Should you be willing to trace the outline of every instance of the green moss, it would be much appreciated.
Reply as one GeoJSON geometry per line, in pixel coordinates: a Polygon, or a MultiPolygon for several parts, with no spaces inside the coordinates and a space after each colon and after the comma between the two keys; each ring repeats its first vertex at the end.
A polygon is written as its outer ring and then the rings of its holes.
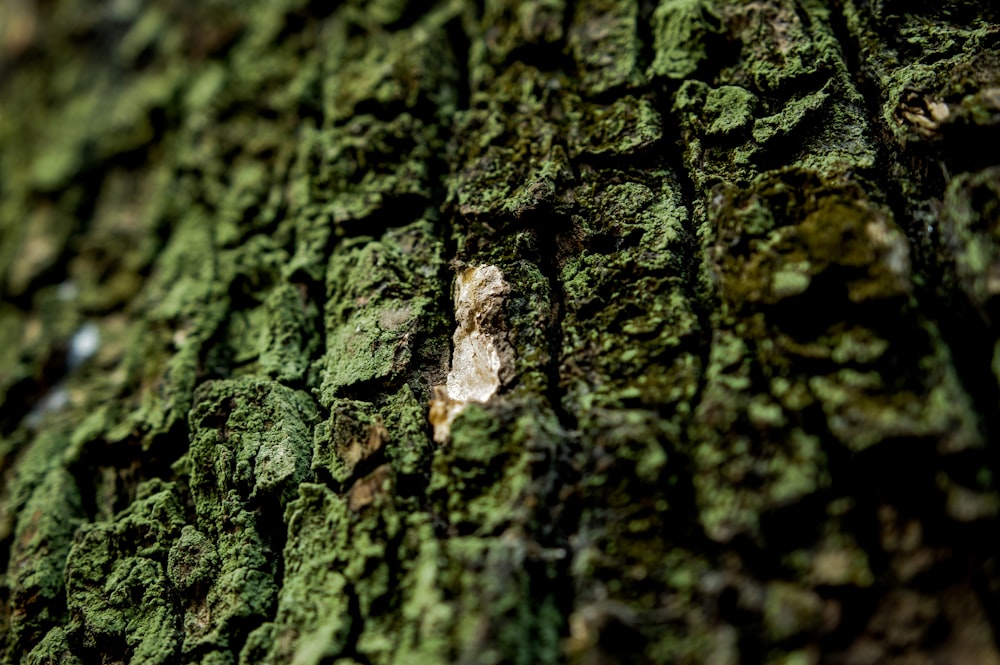
{"type": "MultiPolygon", "coordinates": [[[[156,342],[165,345],[169,343],[161,338],[153,337],[144,339],[149,345],[150,355],[142,356],[143,344],[137,345],[132,356],[137,366],[135,379],[149,379],[140,394],[141,401],[119,429],[118,437],[137,430],[148,432],[146,440],[151,442],[156,436],[169,432],[185,421],[193,402],[203,344],[203,340],[194,335],[184,338],[182,333],[175,355],[167,355],[163,346],[157,346],[156,342]]],[[[135,331],[141,335],[144,330],[135,331]]]]}
{"type": "Polygon", "coordinates": [[[774,641],[782,641],[806,633],[817,630],[822,622],[823,600],[814,592],[785,582],[777,581],[769,584],[765,592],[764,609],[763,613],[765,629],[769,638],[774,641]]]}
{"type": "MultiPolygon", "coordinates": [[[[753,122],[754,112],[757,102],[757,98],[752,92],[737,86],[723,86],[708,89],[704,103],[704,112],[706,117],[711,119],[706,131],[707,136],[724,136],[742,132],[753,122]]],[[[685,82],[685,86],[696,86],[698,82],[685,82]]],[[[680,91],[677,98],[681,98],[680,91]]]]}
{"type": "Polygon", "coordinates": [[[705,389],[691,431],[696,469],[695,484],[702,523],[711,537],[724,540],[743,531],[756,532],[761,514],[801,500],[830,484],[824,451],[803,416],[809,404],[820,403],[831,435],[854,452],[900,438],[924,439],[950,432],[958,449],[978,446],[967,398],[954,378],[936,329],[915,317],[909,305],[910,267],[905,238],[884,213],[840,185],[806,184],[787,175],[776,181],[761,179],[731,207],[721,196],[709,219],[714,219],[719,250],[714,270],[723,300],[722,320],[733,326],[731,333],[715,333],[705,389]],[[823,308],[800,320],[798,308],[815,289],[823,289],[823,308]],[[886,338],[905,326],[911,343],[906,350],[886,344],[886,338]],[[755,376],[773,376],[770,389],[777,402],[758,394],[755,376]],[[883,303],[881,312],[864,314],[856,303],[883,303]],[[921,368],[919,377],[899,371],[900,363],[921,368]],[[743,490],[749,478],[762,485],[750,494],[743,490]],[[803,369],[810,362],[823,362],[830,370],[803,369]],[[837,278],[823,276],[833,270],[837,278]]]}
{"type": "Polygon", "coordinates": [[[582,74],[581,87],[588,96],[597,96],[620,87],[638,86],[644,82],[644,75],[639,65],[641,42],[637,33],[639,8],[636,1],[591,0],[577,3],[567,40],[582,74]]]}
{"type": "Polygon", "coordinates": [[[200,518],[208,523],[215,523],[219,516],[215,513],[222,503],[249,501],[259,501],[267,497],[286,502],[295,495],[297,485],[308,473],[312,451],[312,428],[316,420],[314,403],[307,394],[287,388],[279,384],[257,379],[206,382],[200,387],[191,417],[192,438],[190,454],[192,459],[192,493],[200,518]],[[224,434],[213,427],[216,421],[228,425],[224,434]],[[219,447],[227,449],[223,455],[219,447]]]}
{"type": "MultiPolygon", "coordinates": [[[[427,103],[445,118],[454,110],[457,73],[446,28],[460,13],[461,3],[440,3],[420,18],[418,29],[381,33],[384,39],[371,39],[362,34],[350,39],[336,59],[340,66],[324,84],[324,114],[337,124],[358,117],[358,106],[408,111],[427,103]]],[[[371,20],[366,11],[355,15],[366,21],[371,20]]],[[[339,24],[336,28],[343,30],[347,25],[339,24]]]]}
{"type": "Polygon", "coordinates": [[[409,530],[404,541],[411,553],[412,566],[400,582],[403,597],[400,613],[402,620],[399,630],[399,648],[396,656],[391,662],[410,662],[428,665],[448,660],[452,651],[451,630],[457,618],[456,609],[447,600],[449,594],[440,582],[446,571],[441,541],[436,538],[430,523],[424,520],[409,530]]]}
{"type": "Polygon", "coordinates": [[[562,322],[562,346],[563,380],[568,390],[564,406],[581,417],[592,409],[638,402],[648,405],[680,404],[696,392],[698,359],[685,352],[700,327],[685,287],[683,257],[688,239],[688,213],[681,204],[679,189],[668,177],[661,180],[652,180],[655,189],[634,180],[599,188],[584,183],[578,190],[578,199],[590,202],[583,223],[589,245],[563,263],[560,281],[563,286],[566,315],[562,322]]]}
{"type": "Polygon", "coordinates": [[[428,163],[439,148],[435,126],[404,112],[386,122],[366,113],[347,120],[344,126],[306,132],[300,149],[305,168],[303,176],[309,184],[312,197],[324,202],[320,210],[353,234],[364,230],[363,222],[382,209],[403,205],[413,205],[413,201],[430,200],[432,184],[428,163]]]}
{"type": "Polygon", "coordinates": [[[435,448],[429,435],[425,404],[420,403],[409,386],[405,384],[398,392],[390,396],[381,411],[383,421],[391,423],[391,442],[386,452],[387,457],[396,472],[405,476],[413,476],[423,473],[429,464],[435,448]]]}
{"type": "Polygon", "coordinates": [[[565,647],[572,662],[586,662],[604,652],[603,636],[624,631],[637,651],[663,662],[705,655],[704,645],[715,643],[708,635],[697,600],[710,568],[709,562],[685,548],[685,539],[669,536],[685,531],[683,515],[687,513],[689,463],[681,449],[684,433],[654,410],[597,410],[581,421],[581,515],[570,569],[579,591],[570,620],[570,635],[565,647]],[[687,610],[669,625],[646,626],[638,618],[660,606],[662,594],[667,594],[687,610]]]}
{"type": "Polygon", "coordinates": [[[826,532],[814,551],[797,550],[790,553],[784,562],[797,574],[799,579],[811,586],[855,587],[862,588],[871,587],[876,580],[870,565],[868,554],[861,548],[852,535],[843,532],[841,527],[835,520],[825,527],[826,532]]]}
{"type": "Polygon", "coordinates": [[[583,107],[572,133],[574,140],[570,145],[570,157],[575,158],[580,155],[595,156],[627,156],[649,149],[663,138],[662,123],[660,116],[649,100],[627,96],[607,106],[592,105],[583,107]]]}
{"type": "Polygon", "coordinates": [[[314,304],[305,298],[302,289],[287,285],[280,285],[269,293],[264,303],[266,328],[258,343],[261,370],[264,374],[284,383],[301,381],[306,378],[310,359],[316,355],[319,347],[319,339],[315,332],[315,323],[318,318],[318,311],[314,304]]]}
{"type": "Polygon", "coordinates": [[[351,520],[344,501],[322,485],[301,484],[299,488],[299,496],[287,506],[288,538],[284,551],[285,577],[273,621],[262,624],[249,637],[240,655],[240,663],[318,663],[322,658],[336,656],[347,646],[348,635],[354,620],[351,605],[354,595],[342,568],[346,564],[344,547],[349,546],[350,538],[347,532],[351,520]]]}
{"type": "MultiPolygon", "coordinates": [[[[552,291],[552,284],[539,266],[540,262],[520,259],[525,253],[517,237],[501,249],[502,255],[494,258],[487,254],[482,257],[487,264],[497,265],[507,283],[517,285],[506,297],[503,308],[504,320],[499,321],[501,352],[507,351],[512,357],[504,359],[505,367],[501,367],[500,378],[501,382],[512,386],[515,393],[523,396],[544,394],[550,380],[546,369],[552,362],[549,332],[553,323],[552,319],[555,296],[552,291]],[[503,349],[505,341],[510,349],[503,349]]],[[[532,243],[534,239],[529,236],[524,244],[532,243]]]]}
{"type": "Polygon", "coordinates": [[[711,3],[700,0],[661,0],[653,14],[653,28],[655,56],[650,69],[651,76],[680,80],[694,74],[702,62],[708,58],[709,38],[718,31],[719,19],[713,11],[711,3]]]}
{"type": "Polygon", "coordinates": [[[384,455],[384,448],[391,435],[370,403],[339,399],[330,406],[330,418],[316,427],[314,431],[314,447],[312,459],[312,470],[324,470],[337,482],[343,484],[352,479],[356,467],[377,455],[384,455]]]}
{"type": "Polygon", "coordinates": [[[816,120],[815,115],[824,108],[829,97],[826,86],[824,88],[784,104],[780,112],[773,115],[757,119],[754,123],[753,138],[759,143],[765,143],[776,138],[785,137],[811,117],[816,120]]]}
{"type": "Polygon", "coordinates": [[[995,278],[1000,260],[996,241],[1000,234],[1000,189],[997,185],[997,177],[1000,169],[990,168],[981,171],[958,175],[949,183],[943,203],[944,214],[941,223],[946,238],[950,238],[950,250],[955,259],[958,273],[963,289],[980,309],[992,316],[992,302],[996,293],[995,278]]]}
{"type": "Polygon", "coordinates": [[[68,642],[65,630],[59,626],[51,629],[26,656],[23,662],[27,665],[46,665],[57,662],[69,665],[81,665],[84,661],[74,653],[68,642]]]}
{"type": "MultiPolygon", "coordinates": [[[[945,110],[966,95],[996,84],[998,75],[994,66],[981,66],[995,56],[995,47],[989,45],[991,22],[978,11],[958,17],[932,16],[937,13],[948,14],[952,8],[944,6],[913,12],[852,1],[845,3],[845,18],[853,37],[857,40],[863,64],[879,92],[882,121],[900,146],[927,141],[934,142],[949,119],[931,111],[931,106],[945,102],[945,110]]],[[[916,194],[919,179],[898,177],[901,183],[916,194]]],[[[959,121],[963,114],[960,110],[950,121],[959,121]]]]}
{"type": "Polygon", "coordinates": [[[686,142],[685,158],[696,184],[705,190],[719,182],[747,183],[762,172],[792,164],[834,177],[840,174],[870,171],[876,164],[876,152],[866,118],[863,98],[851,79],[826,6],[814,3],[800,11],[783,2],[767,8],[750,5],[742,7],[720,3],[717,10],[721,18],[719,32],[729,40],[735,59],[720,57],[711,63],[715,66],[699,72],[699,80],[683,80],[674,97],[674,109],[679,115],[686,142]]]}
{"type": "Polygon", "coordinates": [[[494,399],[489,406],[481,406],[474,403],[467,406],[452,425],[450,442],[435,455],[428,492],[439,514],[446,519],[450,530],[486,537],[500,533],[507,529],[535,531],[546,526],[548,510],[557,505],[553,482],[558,474],[558,453],[563,434],[554,415],[536,399],[502,400],[494,399]]]}
{"type": "MultiPolygon", "coordinates": [[[[18,451],[19,457],[16,472],[12,474],[10,482],[4,482],[4,497],[11,519],[26,504],[38,487],[44,483],[51,473],[55,473],[70,443],[65,433],[54,428],[27,439],[18,437],[24,447],[18,451]]],[[[11,526],[13,521],[5,521],[5,526],[11,526]]],[[[11,531],[7,531],[3,536],[9,536],[11,531]]]]}
{"type": "Polygon", "coordinates": [[[388,231],[381,242],[363,238],[346,242],[333,253],[327,272],[328,303],[325,314],[328,339],[320,400],[326,405],[331,404],[334,396],[357,384],[390,385],[400,379],[408,369],[418,341],[433,330],[437,322],[432,311],[446,289],[438,277],[441,267],[441,242],[433,236],[430,222],[419,222],[403,228],[388,231]]]}
{"type": "MultiPolygon", "coordinates": [[[[725,542],[739,534],[758,535],[760,514],[800,501],[830,484],[825,455],[816,436],[788,427],[789,417],[777,404],[769,404],[764,412],[759,401],[748,401],[730,381],[725,383],[712,375],[717,365],[712,363],[708,385],[696,415],[691,437],[699,442],[691,456],[697,471],[694,480],[701,524],[710,538],[725,542]],[[762,437],[751,434],[758,426],[767,434],[762,437]],[[747,485],[756,485],[756,489],[750,491],[747,485]]],[[[744,389],[750,387],[747,382],[735,385],[744,389]]]]}
{"type": "MultiPolygon", "coordinates": [[[[513,533],[507,538],[452,538],[442,544],[436,566],[425,567],[425,575],[436,574],[436,587],[445,591],[452,607],[447,610],[454,620],[447,659],[475,663],[511,662],[520,664],[561,662],[562,653],[560,640],[565,620],[557,608],[558,601],[551,589],[553,566],[530,556],[528,543],[513,533]]],[[[437,662],[444,654],[427,649],[441,642],[429,642],[421,650],[426,662],[437,662]]],[[[447,616],[441,608],[428,617],[439,620],[447,616]]],[[[428,621],[427,629],[435,625],[428,621]]]]}
{"type": "Polygon", "coordinates": [[[470,46],[470,82],[474,90],[502,74],[502,67],[515,50],[527,45],[553,53],[561,44],[564,34],[566,4],[564,0],[499,0],[486,4],[476,20],[466,20],[473,25],[469,33],[477,37],[470,46]],[[482,39],[485,34],[494,34],[494,39],[482,39]]]}
{"type": "MultiPolygon", "coordinates": [[[[911,290],[909,270],[909,249],[904,236],[882,211],[859,199],[857,190],[835,186],[825,189],[823,184],[813,181],[818,196],[799,211],[800,220],[784,220],[785,224],[797,222],[792,226],[784,226],[768,231],[784,211],[762,209],[755,195],[739,195],[741,202],[716,212],[719,228],[718,242],[729,243],[736,249],[727,256],[720,253],[721,292],[735,303],[775,303],[807,293],[828,270],[842,271],[848,299],[852,302],[899,299],[911,290]]],[[[760,191],[773,191],[777,201],[787,185],[778,181],[761,181],[760,191]]]]}
{"type": "Polygon", "coordinates": [[[8,392],[21,381],[30,376],[30,369],[21,360],[23,334],[27,318],[11,305],[0,304],[0,367],[4,368],[0,372],[0,402],[7,403],[8,392]]]}
{"type": "Polygon", "coordinates": [[[829,5],[818,2],[811,2],[799,12],[793,4],[780,2],[764,10],[747,7],[738,12],[742,21],[734,21],[737,36],[741,43],[748,74],[757,88],[763,92],[773,93],[785,88],[795,88],[810,76],[836,69],[840,75],[846,74],[840,51],[841,46],[834,36],[831,26],[829,5]]]}
{"type": "Polygon", "coordinates": [[[2,210],[13,218],[4,225],[5,236],[0,250],[3,261],[0,273],[5,291],[13,297],[24,296],[45,274],[57,269],[61,254],[66,250],[73,231],[72,222],[75,207],[79,205],[83,190],[77,187],[70,187],[58,204],[35,210],[19,224],[15,224],[14,215],[25,214],[11,204],[2,210]]]}
{"type": "MultiPolygon", "coordinates": [[[[559,191],[576,178],[565,144],[567,135],[565,120],[583,113],[578,96],[553,94],[568,84],[563,74],[546,72],[524,63],[515,63],[496,79],[483,99],[483,107],[457,113],[454,134],[450,143],[458,159],[470,166],[448,177],[448,200],[454,204],[458,213],[469,219],[487,219],[496,224],[505,225],[511,219],[549,210],[557,204],[559,191]],[[547,104],[559,109],[559,121],[546,111],[547,104]]],[[[624,123],[646,122],[641,114],[633,114],[629,106],[622,106],[617,118],[624,123]]]]}
{"type": "MultiPolygon", "coordinates": [[[[194,585],[186,618],[186,648],[226,648],[248,621],[267,617],[277,594],[275,560],[270,554],[275,541],[274,524],[280,522],[280,508],[298,496],[298,485],[308,477],[312,448],[312,429],[317,419],[313,402],[307,394],[259,379],[207,382],[200,387],[191,417],[190,488],[198,521],[198,530],[214,542],[219,564],[210,585],[194,585]],[[213,618],[210,623],[203,620],[205,613],[213,618]]],[[[215,554],[194,542],[188,548],[192,555],[189,563],[180,564],[196,572],[214,564],[215,554]]]]}
{"type": "Polygon", "coordinates": [[[142,490],[136,500],[110,522],[88,524],[81,529],[75,538],[66,563],[67,608],[74,617],[74,632],[80,631],[84,643],[105,649],[116,648],[137,662],[152,663],[175,662],[180,644],[180,615],[173,599],[174,590],[167,577],[166,560],[172,541],[179,535],[184,522],[184,511],[175,485],[151,480],[142,490]]]}
{"type": "Polygon", "coordinates": [[[11,643],[21,648],[34,644],[60,620],[66,592],[63,574],[75,530],[84,519],[80,493],[72,476],[63,468],[53,465],[33,488],[26,502],[20,508],[9,555],[10,561],[6,583],[14,607],[18,608],[10,617],[11,643]]]}
{"type": "Polygon", "coordinates": [[[772,653],[770,657],[765,661],[768,665],[807,665],[815,659],[812,651],[807,649],[801,649],[785,653],[779,651],[772,653]]]}
{"type": "Polygon", "coordinates": [[[186,592],[198,587],[207,587],[213,582],[219,567],[218,553],[211,541],[202,533],[189,524],[182,528],[179,538],[172,544],[168,557],[167,574],[172,584],[178,589],[186,592]]]}
{"type": "MultiPolygon", "coordinates": [[[[102,334],[115,348],[103,349],[93,373],[107,380],[71,382],[73,412],[46,418],[36,444],[23,429],[0,447],[5,473],[13,462],[18,471],[3,489],[3,541],[13,536],[9,515],[43,501],[53,524],[39,526],[39,544],[28,538],[28,512],[18,523],[28,544],[49,549],[32,554],[23,579],[25,592],[45,571],[46,586],[32,599],[16,594],[22,610],[33,610],[11,658],[23,656],[56,620],[69,620],[60,608],[61,570],[81,506],[76,483],[83,478],[90,517],[67,572],[75,594],[68,638],[52,631],[31,657],[59,653],[65,643],[84,646],[86,658],[120,653],[122,660],[230,662],[251,627],[274,614],[282,510],[310,475],[316,408],[308,395],[279,384],[315,387],[322,330],[313,297],[338,236],[402,226],[428,212],[436,219],[441,124],[454,110],[460,61],[451,50],[461,3],[445,3],[387,41],[357,35],[345,46],[319,36],[321,19],[302,28],[294,0],[233,15],[211,8],[180,19],[164,7],[99,9],[76,34],[74,51],[62,43],[67,19],[46,23],[45,48],[13,100],[39,94],[39,113],[26,122],[2,112],[0,287],[40,313],[63,311],[38,321],[4,318],[0,334],[15,349],[16,363],[3,363],[2,393],[21,382],[62,388],[58,350],[78,326],[80,309],[117,316],[126,302],[133,324],[101,320],[102,334]],[[142,512],[150,499],[138,478],[171,470],[190,488],[168,490],[194,513],[159,515],[166,532],[151,531],[142,512]],[[102,404],[73,432],[70,452],[56,426],[89,399],[102,404]],[[303,141],[290,141],[304,118],[330,103],[332,120],[303,141]],[[121,31],[113,49],[91,59],[92,28],[106,23],[121,31]],[[66,260],[80,299],[61,304],[55,286],[66,260]],[[24,341],[31,326],[44,331],[36,354],[24,341]],[[101,461],[109,450],[128,453],[119,469],[101,461]],[[13,154],[35,155],[31,165],[8,169],[13,154]],[[94,72],[96,60],[118,67],[94,72]],[[24,242],[45,250],[29,257],[24,242]],[[92,397],[78,397],[78,385],[86,385],[92,397]],[[378,110],[379,120],[358,110],[378,110]]],[[[443,261],[432,221],[383,233],[383,247],[406,257],[389,266],[374,252],[353,284],[330,282],[352,309],[367,291],[389,291],[371,319],[336,310],[337,323],[379,325],[404,356],[390,358],[392,390],[374,409],[393,426],[388,461],[418,484],[432,452],[422,406],[413,392],[426,382],[410,355],[434,353],[443,333],[445,285],[438,284],[443,261]],[[391,291],[407,273],[420,276],[416,288],[391,291]]],[[[360,599],[367,614],[385,596],[391,568],[384,564],[360,599]]],[[[355,504],[382,485],[367,469],[350,495],[355,504]]],[[[369,388],[372,375],[348,364],[344,386],[369,388]]],[[[332,35],[366,14],[343,11],[326,21],[332,35]]],[[[370,20],[394,21],[392,3],[382,3],[370,20]]],[[[302,650],[302,659],[315,658],[319,631],[302,650]]],[[[383,560],[392,545],[375,543],[371,561],[383,560]]],[[[376,653],[377,637],[367,637],[363,651],[376,653]]],[[[345,562],[354,552],[345,546],[338,556],[345,562]]]]}
{"type": "Polygon", "coordinates": [[[525,521],[528,517],[523,503],[530,481],[525,460],[513,442],[508,443],[505,429],[515,426],[512,422],[504,422],[499,415],[476,404],[469,404],[452,424],[450,444],[435,457],[429,492],[444,501],[449,521],[458,524],[466,524],[487,534],[512,519],[525,521]]]}
{"type": "Polygon", "coordinates": [[[863,450],[888,439],[910,436],[919,438],[930,437],[945,431],[953,433],[953,445],[958,449],[980,446],[980,438],[976,432],[967,396],[963,393],[951,369],[936,362],[927,362],[931,372],[919,393],[906,391],[889,392],[885,390],[885,378],[876,373],[860,374],[853,370],[844,369],[830,376],[817,376],[809,380],[810,388],[823,406],[834,435],[852,450],[863,450]]]}
{"type": "Polygon", "coordinates": [[[203,215],[193,211],[171,236],[171,240],[165,247],[152,277],[147,292],[157,294],[155,302],[150,303],[151,309],[148,315],[155,320],[186,322],[199,319],[200,312],[214,297],[217,260],[215,250],[215,242],[210,225],[203,215]]]}

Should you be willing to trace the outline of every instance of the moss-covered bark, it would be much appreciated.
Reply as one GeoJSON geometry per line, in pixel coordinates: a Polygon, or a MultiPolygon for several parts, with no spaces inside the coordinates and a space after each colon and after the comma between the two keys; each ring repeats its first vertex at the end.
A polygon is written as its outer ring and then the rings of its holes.
{"type": "Polygon", "coordinates": [[[0,359],[0,663],[276,663],[999,663],[1000,551],[997,547],[1000,402],[1000,14],[989,1],[486,0],[210,3],[11,0],[0,8],[0,359]]]}

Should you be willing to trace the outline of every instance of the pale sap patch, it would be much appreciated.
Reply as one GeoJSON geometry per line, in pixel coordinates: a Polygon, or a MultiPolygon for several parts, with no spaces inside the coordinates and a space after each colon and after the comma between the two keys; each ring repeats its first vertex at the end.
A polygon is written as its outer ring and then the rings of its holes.
{"type": "Polygon", "coordinates": [[[455,312],[457,327],[453,337],[454,351],[446,385],[434,387],[434,397],[431,401],[429,419],[434,428],[434,440],[440,443],[446,442],[450,434],[450,425],[469,402],[487,402],[499,390],[502,361],[494,335],[500,327],[497,318],[506,295],[510,289],[497,266],[479,266],[465,269],[457,277],[455,291],[455,312]]]}
{"type": "Polygon", "coordinates": [[[100,330],[96,324],[88,322],[78,329],[70,341],[69,350],[67,356],[67,366],[69,370],[75,369],[85,361],[94,355],[98,350],[100,343],[100,330]]]}

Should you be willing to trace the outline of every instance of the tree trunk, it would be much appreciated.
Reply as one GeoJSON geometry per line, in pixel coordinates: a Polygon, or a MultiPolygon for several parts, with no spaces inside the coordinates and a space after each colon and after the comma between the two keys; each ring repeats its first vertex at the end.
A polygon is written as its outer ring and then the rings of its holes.
{"type": "Polygon", "coordinates": [[[0,545],[2,663],[539,663],[1000,664],[993,631],[1000,621],[998,451],[1000,428],[1000,12],[990,0],[916,1],[541,0],[316,2],[203,3],[6,0],[0,9],[0,545]]]}

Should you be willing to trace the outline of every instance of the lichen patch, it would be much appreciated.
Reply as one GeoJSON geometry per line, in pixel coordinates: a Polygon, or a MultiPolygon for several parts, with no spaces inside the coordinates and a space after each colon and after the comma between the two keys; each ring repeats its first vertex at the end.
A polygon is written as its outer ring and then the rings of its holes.
{"type": "Polygon", "coordinates": [[[442,444],[448,439],[452,422],[469,402],[487,402],[498,390],[501,384],[500,373],[503,363],[497,336],[504,331],[501,314],[503,302],[510,289],[497,266],[478,266],[465,269],[456,278],[454,302],[457,326],[453,338],[454,347],[451,366],[445,386],[435,386],[428,419],[434,427],[434,440],[442,444]]]}

